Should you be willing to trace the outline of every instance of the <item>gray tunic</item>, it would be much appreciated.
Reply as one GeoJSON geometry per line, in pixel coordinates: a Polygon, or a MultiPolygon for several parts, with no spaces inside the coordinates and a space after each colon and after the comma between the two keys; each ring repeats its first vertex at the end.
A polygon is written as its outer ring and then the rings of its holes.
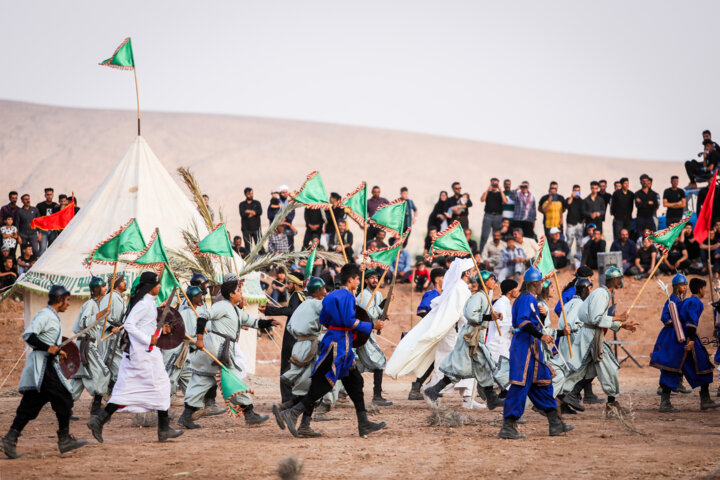
{"type": "MultiPolygon", "coordinates": [[[[57,357],[50,355],[47,351],[33,350],[26,356],[26,363],[21,376],[18,389],[20,393],[32,390],[40,391],[45,369],[49,367],[55,369],[61,382],[66,389],[71,392],[71,386],[63,374],[60,368],[57,357]]],[[[22,339],[27,340],[34,332],[39,340],[50,346],[61,344],[62,334],[61,320],[56,311],[51,306],[46,306],[35,315],[23,334],[22,339]]]]}
{"type": "MultiPolygon", "coordinates": [[[[107,395],[110,378],[110,372],[98,350],[97,344],[103,324],[98,324],[76,341],[82,355],[83,344],[87,344],[87,368],[82,363],[77,373],[73,376],[72,389],[73,399],[77,401],[85,388],[92,396],[107,395]]],[[[73,327],[73,332],[78,333],[86,328],[95,321],[100,310],[98,301],[91,298],[83,304],[73,327]]]]}
{"type": "Polygon", "coordinates": [[[484,342],[488,322],[482,318],[491,313],[490,304],[484,292],[478,292],[471,296],[465,304],[463,314],[467,321],[460,331],[453,350],[442,362],[439,369],[455,383],[463,379],[472,378],[476,379],[480,387],[488,387],[493,385],[494,379],[493,373],[497,367],[491,353],[484,342]],[[478,332],[477,343],[469,344],[466,338],[471,336],[473,332],[478,332]],[[471,347],[475,347],[475,352],[471,355],[471,347]]]}
{"type": "MultiPolygon", "coordinates": [[[[123,355],[120,345],[122,338],[122,331],[109,337],[104,341],[100,342],[99,351],[102,356],[104,363],[111,372],[111,381],[116,382],[119,368],[123,355]]],[[[101,333],[101,335],[107,335],[114,326],[118,326],[122,324],[126,305],[121,294],[114,290],[102,299],[99,307],[101,311],[107,308],[110,297],[112,294],[112,301],[110,310],[107,321],[106,331],[101,333]]]]}
{"type": "MultiPolygon", "coordinates": [[[[356,366],[361,374],[367,371],[384,370],[386,365],[386,357],[384,353],[377,342],[375,331],[373,329],[366,344],[354,350],[357,358],[356,366]]],[[[369,304],[372,294],[372,289],[366,288],[356,299],[358,305],[365,309],[373,323],[382,315],[383,309],[380,305],[383,300],[382,292],[378,292],[373,299],[372,304],[369,304]]]]}
{"type": "Polygon", "coordinates": [[[292,349],[292,355],[290,361],[291,366],[281,377],[281,381],[291,387],[293,395],[300,396],[307,394],[311,381],[311,374],[317,358],[318,352],[317,348],[322,330],[319,320],[319,315],[322,308],[322,300],[308,297],[295,311],[289,320],[287,328],[288,332],[297,340],[292,349]]]}
{"type": "MultiPolygon", "coordinates": [[[[163,350],[163,359],[171,384],[171,395],[177,391],[179,385],[184,391],[187,387],[192,374],[190,371],[191,360],[194,355],[194,345],[186,338],[179,346],[173,349],[163,350]],[[176,366],[177,361],[181,355],[186,357],[182,367],[176,366]]],[[[187,303],[183,303],[180,309],[180,313],[183,319],[185,329],[186,333],[196,340],[197,317],[194,311],[187,303]]],[[[195,308],[198,315],[204,318],[209,318],[209,308],[204,304],[195,308]]]]}

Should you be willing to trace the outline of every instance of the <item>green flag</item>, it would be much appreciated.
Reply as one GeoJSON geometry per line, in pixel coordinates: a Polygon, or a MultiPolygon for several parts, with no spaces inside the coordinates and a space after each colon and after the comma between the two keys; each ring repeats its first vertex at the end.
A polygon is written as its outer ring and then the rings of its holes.
{"type": "Polygon", "coordinates": [[[210,256],[219,256],[232,258],[234,255],[225,223],[220,223],[203,239],[197,244],[195,255],[210,256]]]}
{"type": "Polygon", "coordinates": [[[316,209],[325,209],[330,208],[329,197],[326,191],[320,175],[318,171],[314,171],[307,176],[306,180],[300,189],[290,194],[290,197],[294,202],[302,204],[309,208],[316,209]]]}
{"type": "Polygon", "coordinates": [[[101,65],[108,66],[114,68],[128,70],[133,70],[135,66],[131,41],[130,36],[123,41],[110,58],[109,58],[98,64],[101,65]]]}
{"type": "Polygon", "coordinates": [[[228,412],[232,416],[237,417],[243,414],[243,413],[239,406],[231,403],[232,398],[240,394],[251,392],[247,385],[246,385],[231,371],[223,365],[221,365],[221,370],[219,374],[220,378],[221,388],[228,412]]]}
{"type": "Polygon", "coordinates": [[[89,257],[85,260],[85,264],[89,266],[93,263],[98,263],[111,264],[117,262],[120,256],[127,253],[144,251],[146,245],[136,219],[133,218],[116,232],[112,234],[109,238],[98,244],[89,257]]]}
{"type": "Polygon", "coordinates": [[[154,265],[167,264],[169,263],[169,259],[163,245],[159,230],[157,227],[146,247],[138,258],[131,263],[142,265],[154,265]]]}
{"type": "Polygon", "coordinates": [[[679,222],[671,225],[664,229],[647,235],[648,238],[655,244],[662,255],[667,255],[673,244],[682,231],[683,227],[690,219],[693,213],[689,211],[685,217],[679,222]]]}
{"type": "Polygon", "coordinates": [[[156,298],[156,303],[159,305],[163,303],[172,293],[174,288],[177,287],[179,290],[181,287],[177,279],[166,265],[163,269],[160,280],[161,288],[159,293],[156,298]]]}
{"type": "Polygon", "coordinates": [[[437,233],[433,236],[430,251],[428,258],[430,261],[434,255],[446,256],[462,256],[471,255],[472,252],[461,224],[456,220],[444,231],[437,233]]]}
{"type": "Polygon", "coordinates": [[[366,182],[363,181],[360,186],[340,201],[340,206],[343,207],[347,215],[351,218],[363,229],[367,220],[367,191],[366,182]]]}
{"type": "Polygon", "coordinates": [[[314,263],[316,258],[317,248],[319,242],[318,239],[315,239],[312,244],[310,248],[305,269],[305,280],[309,279],[314,269],[314,263]]]}
{"type": "Polygon", "coordinates": [[[555,270],[553,259],[549,248],[549,244],[546,237],[544,235],[540,241],[541,246],[541,250],[539,254],[535,260],[534,265],[542,274],[544,279],[555,270]]]}
{"type": "Polygon", "coordinates": [[[365,253],[366,257],[365,263],[370,266],[387,269],[394,267],[398,255],[402,248],[405,237],[403,237],[397,240],[393,246],[369,251],[365,253]]]}
{"type": "Polygon", "coordinates": [[[371,224],[399,238],[404,232],[404,227],[407,204],[405,200],[399,199],[387,204],[379,207],[369,221],[371,224]]]}

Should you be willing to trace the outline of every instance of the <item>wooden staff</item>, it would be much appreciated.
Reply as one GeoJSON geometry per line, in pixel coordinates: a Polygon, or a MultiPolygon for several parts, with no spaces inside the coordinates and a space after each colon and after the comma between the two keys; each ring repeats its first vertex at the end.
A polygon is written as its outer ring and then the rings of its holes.
{"type": "MultiPolygon", "coordinates": [[[[114,290],[118,261],[114,261],[114,267],[112,276],[112,280],[110,286],[108,306],[108,309],[110,309],[114,292],[114,290]]],[[[107,319],[109,315],[106,315],[101,332],[101,341],[105,341],[104,340],[111,335],[103,337],[103,333],[105,332],[107,324],[107,319]]]]}
{"type": "Polygon", "coordinates": [[[138,122],[137,124],[138,128],[138,136],[141,136],[141,130],[140,113],[139,98],[139,94],[138,81],[136,71],[136,66],[133,66],[133,70],[135,83],[136,93],[137,108],[138,122]]]}
{"type": "MultiPolygon", "coordinates": [[[[561,307],[562,314],[565,320],[565,324],[569,329],[568,319],[565,310],[564,301],[563,301],[558,278],[556,271],[557,270],[553,270],[554,279],[557,291],[558,291],[559,299],[561,307]]],[[[573,358],[573,354],[572,350],[571,339],[566,337],[569,349],[570,358],[573,358]]]]}
{"type": "MultiPolygon", "coordinates": [[[[204,347],[200,348],[200,350],[207,354],[213,360],[219,365],[223,367],[228,368],[221,361],[204,347]]],[[[186,333],[185,336],[188,339],[194,344],[197,344],[197,341],[190,336],[190,335],[186,333]]],[[[247,393],[254,394],[254,390],[250,389],[247,393]]]]}
{"type": "Polygon", "coordinates": [[[632,309],[649,283],[652,278],[662,262],[667,256],[665,253],[660,259],[655,266],[651,272],[648,278],[638,293],[636,297],[628,309],[627,311],[628,315],[632,309]]]}
{"type": "Polygon", "coordinates": [[[338,225],[335,217],[334,212],[332,207],[330,207],[329,210],[334,226],[342,252],[344,260],[346,264],[348,263],[348,259],[345,251],[345,247],[343,242],[342,237],[339,231],[338,225]]]}
{"type": "MultiPolygon", "coordinates": [[[[475,267],[478,274],[479,279],[484,292],[488,300],[490,308],[492,314],[495,314],[492,303],[492,299],[489,296],[489,292],[482,277],[482,275],[476,260],[472,254],[471,255],[472,259],[475,267]]],[[[496,319],[494,320],[496,327],[499,336],[502,336],[501,330],[500,330],[498,321],[496,319]]]]}
{"type": "Polygon", "coordinates": [[[96,326],[104,319],[106,319],[110,311],[109,307],[104,311],[99,313],[99,314],[95,321],[90,325],[71,337],[62,342],[59,346],[60,349],[66,345],[74,341],[78,338],[83,335],[96,326]]]}
{"type": "MultiPolygon", "coordinates": [[[[362,304],[363,300],[365,285],[365,273],[366,269],[362,269],[361,278],[361,296],[360,303],[362,304]]],[[[361,248],[361,252],[366,250],[367,238],[367,218],[365,219],[364,228],[363,243],[361,248]]]]}
{"type": "Polygon", "coordinates": [[[385,269],[383,273],[378,282],[378,283],[373,292],[368,303],[368,305],[372,304],[373,300],[377,293],[382,283],[383,282],[389,268],[385,269]]]}

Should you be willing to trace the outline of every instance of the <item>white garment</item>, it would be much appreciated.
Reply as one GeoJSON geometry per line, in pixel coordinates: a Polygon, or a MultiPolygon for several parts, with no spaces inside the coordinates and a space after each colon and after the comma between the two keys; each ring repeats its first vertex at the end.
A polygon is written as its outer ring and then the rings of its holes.
{"type": "Polygon", "coordinates": [[[120,411],[138,413],[156,410],[168,410],[170,406],[170,381],[163,362],[162,351],[155,346],[151,352],[147,351],[157,326],[157,308],[154,296],[147,294],[134,307],[129,314],[124,324],[130,341],[130,353],[124,355],[120,365],[117,381],[113,389],[109,402],[125,407],[120,411]]]}
{"type": "Polygon", "coordinates": [[[512,304],[510,300],[507,296],[503,295],[493,304],[495,312],[502,314],[502,320],[498,320],[501,335],[498,335],[498,331],[495,322],[489,322],[487,337],[485,343],[492,355],[494,361],[499,362],[500,357],[503,356],[509,360],[509,352],[512,336],[512,304]]]}

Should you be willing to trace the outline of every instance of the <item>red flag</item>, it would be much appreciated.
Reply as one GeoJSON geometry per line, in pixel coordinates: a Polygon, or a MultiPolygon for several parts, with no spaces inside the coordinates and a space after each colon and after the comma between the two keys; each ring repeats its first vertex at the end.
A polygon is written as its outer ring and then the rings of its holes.
{"type": "Polygon", "coordinates": [[[75,213],[75,207],[74,196],[69,204],[58,212],[53,214],[41,217],[36,217],[31,223],[31,228],[48,231],[49,230],[63,230],[74,217],[75,213]]]}
{"type": "Polygon", "coordinates": [[[710,229],[713,210],[714,198],[717,176],[717,169],[716,169],[712,180],[709,186],[707,195],[700,210],[693,234],[696,241],[702,244],[707,240],[710,229]]]}

